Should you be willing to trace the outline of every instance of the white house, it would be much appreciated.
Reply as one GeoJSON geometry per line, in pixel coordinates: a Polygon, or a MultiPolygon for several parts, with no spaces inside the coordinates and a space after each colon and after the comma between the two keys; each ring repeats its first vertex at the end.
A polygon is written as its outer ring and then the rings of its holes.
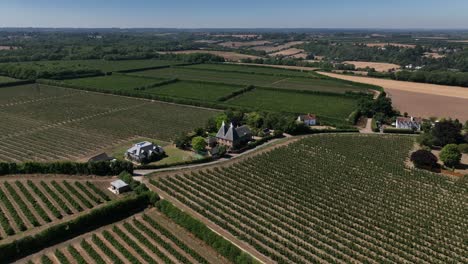
{"type": "Polygon", "coordinates": [[[421,130],[422,118],[408,117],[398,117],[396,120],[396,128],[399,129],[410,129],[414,130],[419,131],[421,130]]]}
{"type": "Polygon", "coordinates": [[[127,151],[125,154],[125,157],[130,160],[141,163],[150,160],[152,156],[157,155],[163,154],[164,152],[163,148],[160,146],[154,145],[153,143],[146,141],[142,141],[144,142],[137,143],[129,149],[127,151]]]}
{"type": "Polygon", "coordinates": [[[120,179],[112,182],[111,181],[111,185],[108,189],[112,192],[116,194],[120,194],[124,192],[130,191],[130,186],[126,183],[120,179]]]}
{"type": "Polygon", "coordinates": [[[308,115],[299,115],[297,119],[298,122],[302,122],[306,125],[311,126],[313,126],[317,124],[317,120],[316,115],[310,114],[306,114],[308,115]]]}

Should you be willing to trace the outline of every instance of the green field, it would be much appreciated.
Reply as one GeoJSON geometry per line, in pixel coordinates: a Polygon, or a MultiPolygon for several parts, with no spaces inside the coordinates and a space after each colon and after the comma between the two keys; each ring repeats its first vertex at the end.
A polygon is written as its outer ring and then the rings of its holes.
{"type": "Polygon", "coordinates": [[[301,77],[320,78],[321,76],[312,71],[304,71],[283,69],[270,67],[253,66],[245,65],[223,64],[197,64],[195,65],[183,66],[183,68],[200,69],[222,71],[228,71],[249,73],[256,74],[254,73],[273,75],[281,75],[295,77],[301,77]]]}
{"type": "Polygon", "coordinates": [[[222,72],[202,70],[198,70],[186,68],[178,67],[171,68],[167,68],[154,70],[150,70],[132,73],[132,75],[137,75],[142,76],[162,78],[177,78],[183,80],[189,80],[213,82],[232,84],[249,85],[269,86],[271,84],[277,81],[284,79],[284,77],[277,76],[271,75],[263,75],[247,74],[231,72],[222,72]]]}
{"type": "Polygon", "coordinates": [[[35,91],[34,85],[0,89],[0,100],[8,97],[7,103],[0,104],[0,119],[3,123],[0,127],[0,161],[21,161],[36,160],[40,161],[61,160],[74,160],[94,154],[111,146],[138,136],[168,141],[183,131],[188,132],[205,124],[207,119],[215,115],[216,111],[197,108],[110,95],[100,94],[69,89],[38,85],[39,92],[35,91]],[[27,90],[30,94],[24,97],[27,90]]]}
{"type": "Polygon", "coordinates": [[[0,84],[2,84],[14,82],[19,81],[18,79],[12,78],[5,76],[0,76],[0,84]]]}
{"type": "Polygon", "coordinates": [[[39,61],[31,62],[9,63],[8,64],[31,67],[40,70],[51,68],[71,68],[69,69],[80,68],[95,69],[100,70],[104,72],[109,72],[127,70],[161,66],[181,64],[177,61],[153,60],[121,60],[117,61],[95,60],[73,60],[67,61],[63,61],[39,61]]]}
{"type": "Polygon", "coordinates": [[[467,199],[468,181],[466,177],[455,179],[424,171],[404,167],[405,161],[415,142],[412,136],[349,135],[315,135],[226,167],[201,170],[177,176],[155,178],[157,186],[170,195],[266,255],[278,263],[467,263],[468,247],[466,242],[467,218],[467,199]]]}
{"type": "Polygon", "coordinates": [[[179,81],[177,82],[158,87],[156,87],[142,91],[142,93],[161,95],[176,97],[193,99],[205,101],[217,101],[221,97],[228,95],[235,91],[244,88],[241,86],[234,86],[219,84],[196,82],[179,81]]]}
{"type": "Polygon", "coordinates": [[[83,87],[101,89],[112,91],[125,90],[132,90],[135,88],[146,86],[160,82],[161,80],[152,79],[129,76],[127,75],[114,74],[109,76],[104,76],[84,78],[65,80],[64,83],[68,84],[77,85],[83,87]]]}
{"type": "Polygon", "coordinates": [[[246,93],[227,101],[228,104],[239,106],[265,110],[278,111],[297,113],[312,113],[324,117],[336,118],[344,120],[349,116],[349,114],[357,108],[357,99],[352,97],[339,96],[315,94],[298,93],[281,91],[258,89],[253,90],[253,91],[246,93]]]}
{"type": "Polygon", "coordinates": [[[274,83],[271,87],[284,89],[295,90],[299,90],[316,91],[336,93],[355,92],[361,92],[368,93],[368,88],[359,87],[359,86],[348,83],[339,83],[334,80],[325,80],[319,79],[315,80],[311,80],[307,78],[286,78],[282,80],[274,83]]]}

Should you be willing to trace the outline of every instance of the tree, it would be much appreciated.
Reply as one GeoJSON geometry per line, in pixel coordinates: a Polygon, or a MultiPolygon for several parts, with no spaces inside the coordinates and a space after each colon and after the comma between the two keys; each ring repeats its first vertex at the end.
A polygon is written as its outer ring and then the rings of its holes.
{"type": "Polygon", "coordinates": [[[443,120],[436,123],[434,127],[431,131],[431,133],[434,138],[434,144],[442,147],[448,144],[455,144],[460,143],[463,139],[461,134],[461,130],[462,126],[456,119],[455,121],[448,119],[450,120],[443,120]]]}
{"type": "Polygon", "coordinates": [[[206,143],[204,138],[200,136],[199,136],[192,138],[192,148],[198,152],[204,151],[206,147],[206,143]]]}
{"type": "Polygon", "coordinates": [[[245,114],[245,121],[248,126],[252,128],[261,128],[263,125],[264,121],[262,116],[257,112],[253,112],[245,114]]]}
{"type": "Polygon", "coordinates": [[[215,121],[217,129],[219,129],[221,127],[222,123],[223,122],[227,123],[228,121],[228,115],[227,117],[226,113],[221,113],[223,114],[220,114],[215,117],[215,121]]]}
{"type": "Polygon", "coordinates": [[[183,149],[187,148],[190,143],[190,138],[186,133],[182,132],[175,138],[174,142],[177,148],[183,149]]]}
{"type": "Polygon", "coordinates": [[[443,161],[446,166],[450,167],[454,167],[460,163],[461,157],[462,156],[456,144],[447,144],[441,151],[440,155],[440,159],[443,161]]]}
{"type": "Polygon", "coordinates": [[[430,148],[432,148],[434,145],[434,137],[429,133],[422,133],[424,134],[420,134],[417,139],[418,144],[420,144],[422,146],[426,146],[430,148]]]}
{"type": "Polygon", "coordinates": [[[412,153],[410,159],[417,168],[436,168],[437,166],[437,162],[438,160],[436,156],[430,152],[431,151],[421,149],[416,151],[412,153]]]}

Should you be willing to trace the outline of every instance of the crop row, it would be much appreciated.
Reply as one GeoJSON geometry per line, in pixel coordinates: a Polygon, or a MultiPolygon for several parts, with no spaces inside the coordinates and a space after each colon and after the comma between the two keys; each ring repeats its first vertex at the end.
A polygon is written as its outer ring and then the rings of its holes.
{"type": "MultiPolygon", "coordinates": [[[[96,190],[102,191],[91,182],[88,181],[85,185],[77,181],[73,181],[79,190],[72,186],[71,181],[62,181],[64,187],[54,180],[49,182],[28,180],[24,181],[18,180],[13,181],[3,180],[0,189],[0,238],[3,236],[11,236],[23,231],[62,219],[64,215],[72,215],[76,211],[82,211],[83,209],[80,203],[86,204],[88,209],[104,202],[98,196],[96,190]],[[75,211],[69,208],[71,204],[75,211]],[[94,198],[99,201],[95,202],[94,198]]],[[[100,195],[106,196],[109,201],[111,199],[104,192],[100,195]]]]}
{"type": "Polygon", "coordinates": [[[90,238],[85,238],[66,247],[56,249],[54,253],[42,256],[41,260],[49,258],[53,255],[62,263],[88,263],[90,260],[93,263],[104,263],[111,262],[116,264],[131,263],[208,263],[208,261],[202,257],[193,249],[180,240],[172,233],[162,226],[154,219],[148,215],[143,215],[143,218],[136,218],[120,224],[116,224],[98,233],[92,234],[90,238]]]}
{"type": "Polygon", "coordinates": [[[262,253],[279,263],[344,262],[386,263],[390,262],[435,263],[467,262],[468,248],[463,239],[468,223],[463,215],[464,193],[467,187],[467,181],[456,181],[418,170],[408,170],[404,168],[404,161],[413,143],[412,137],[384,137],[341,135],[322,135],[308,138],[279,149],[246,160],[222,170],[217,169],[161,179],[156,183],[159,187],[230,232],[249,243],[262,253]]]}

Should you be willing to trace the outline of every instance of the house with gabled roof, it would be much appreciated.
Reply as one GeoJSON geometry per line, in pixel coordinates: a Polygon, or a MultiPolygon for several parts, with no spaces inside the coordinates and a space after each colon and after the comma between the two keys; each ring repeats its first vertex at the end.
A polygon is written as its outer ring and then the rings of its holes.
{"type": "Polygon", "coordinates": [[[131,148],[126,151],[125,156],[127,159],[140,163],[146,162],[151,160],[153,156],[161,155],[165,153],[164,152],[163,148],[152,143],[147,141],[143,141],[135,144],[131,148]]]}
{"type": "Polygon", "coordinates": [[[317,119],[316,115],[312,114],[308,114],[306,115],[299,115],[297,119],[298,122],[301,122],[308,126],[313,126],[317,124],[317,119]]]}
{"type": "Polygon", "coordinates": [[[232,122],[228,128],[223,121],[222,125],[216,135],[217,143],[229,147],[238,147],[249,142],[252,138],[252,133],[248,127],[244,125],[236,128],[232,125],[232,122]]]}
{"type": "Polygon", "coordinates": [[[417,131],[419,131],[421,130],[422,118],[408,117],[397,117],[396,122],[396,128],[399,129],[409,129],[417,131]]]}

